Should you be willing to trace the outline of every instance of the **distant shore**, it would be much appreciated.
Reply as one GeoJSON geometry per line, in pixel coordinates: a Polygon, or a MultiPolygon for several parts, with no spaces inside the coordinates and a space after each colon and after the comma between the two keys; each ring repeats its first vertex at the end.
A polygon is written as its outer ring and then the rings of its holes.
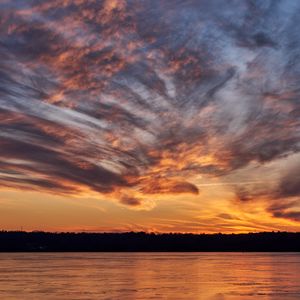
{"type": "Polygon", "coordinates": [[[139,232],[117,233],[57,233],[33,231],[34,232],[14,231],[0,231],[0,252],[190,252],[194,251],[204,252],[208,251],[225,252],[233,251],[242,252],[300,252],[300,233],[284,232],[268,232],[241,234],[181,234],[177,233],[159,234],[139,232]]]}

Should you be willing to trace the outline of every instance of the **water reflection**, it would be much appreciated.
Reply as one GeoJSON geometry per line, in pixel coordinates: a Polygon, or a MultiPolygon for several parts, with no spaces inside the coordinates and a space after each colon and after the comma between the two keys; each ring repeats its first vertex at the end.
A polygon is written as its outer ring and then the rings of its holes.
{"type": "Polygon", "coordinates": [[[201,299],[206,300],[281,299],[300,299],[300,254],[292,253],[151,253],[12,253],[1,253],[0,258],[0,291],[1,299],[120,299],[128,300],[141,299],[201,299]]]}

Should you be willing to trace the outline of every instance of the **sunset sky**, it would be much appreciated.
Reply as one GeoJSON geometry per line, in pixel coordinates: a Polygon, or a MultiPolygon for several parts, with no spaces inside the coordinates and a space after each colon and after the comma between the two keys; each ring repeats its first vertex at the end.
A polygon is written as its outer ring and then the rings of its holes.
{"type": "Polygon", "coordinates": [[[281,230],[300,231],[300,1],[294,0],[271,1],[205,0],[0,0],[0,229],[18,230],[87,231],[216,232],[240,232],[281,230]]]}

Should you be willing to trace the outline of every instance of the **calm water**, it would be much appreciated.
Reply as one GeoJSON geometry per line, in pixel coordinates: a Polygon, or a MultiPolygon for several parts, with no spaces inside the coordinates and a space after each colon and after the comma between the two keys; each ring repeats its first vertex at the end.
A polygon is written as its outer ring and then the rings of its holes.
{"type": "Polygon", "coordinates": [[[0,299],[116,299],[120,300],[149,299],[202,299],[207,300],[240,299],[300,299],[300,254],[296,253],[165,253],[39,253],[1,253],[0,258],[0,299]]]}

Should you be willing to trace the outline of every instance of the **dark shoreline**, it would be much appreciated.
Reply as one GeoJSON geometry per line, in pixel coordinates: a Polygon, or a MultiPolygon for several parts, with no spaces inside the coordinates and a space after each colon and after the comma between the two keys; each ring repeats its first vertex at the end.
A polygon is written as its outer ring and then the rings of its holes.
{"type": "Polygon", "coordinates": [[[0,231],[0,252],[300,252],[300,233],[282,232],[268,232],[241,234],[181,234],[175,233],[159,234],[139,232],[117,233],[58,233],[44,232],[4,231],[0,231]]]}

